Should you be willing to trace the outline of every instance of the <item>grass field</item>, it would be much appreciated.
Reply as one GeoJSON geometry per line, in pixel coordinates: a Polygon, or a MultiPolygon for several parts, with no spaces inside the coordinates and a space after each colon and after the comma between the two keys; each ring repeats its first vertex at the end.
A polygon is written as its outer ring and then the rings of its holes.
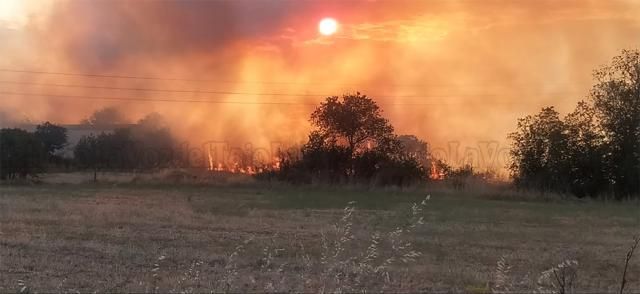
{"type": "MultiPolygon", "coordinates": [[[[245,291],[327,291],[368,289],[394,291],[452,291],[482,293],[502,287],[514,291],[542,289],[538,279],[542,272],[566,260],[578,261],[575,291],[616,292],[619,287],[625,256],[634,235],[640,233],[640,206],[636,203],[618,203],[563,201],[551,202],[535,201],[493,200],[476,196],[474,192],[441,192],[422,189],[411,191],[287,187],[253,184],[224,186],[185,184],[84,184],[0,185],[0,292],[33,291],[156,291],[160,292],[245,291]],[[401,236],[419,254],[404,262],[397,258],[387,267],[386,274],[361,271],[363,253],[369,252],[375,232],[380,232],[376,253],[370,264],[382,262],[399,250],[384,242],[398,236],[386,234],[406,224],[411,215],[411,203],[420,203],[428,193],[431,197],[423,211],[424,224],[401,236]],[[333,228],[344,216],[348,201],[356,201],[353,217],[333,228]],[[354,237],[340,241],[346,228],[354,237]],[[338,233],[336,242],[331,242],[332,233],[338,233]],[[351,287],[350,283],[363,284],[362,288],[351,287]],[[504,263],[499,270],[497,264],[501,259],[504,263]],[[323,247],[323,235],[329,245],[323,247]]],[[[636,254],[629,267],[627,292],[640,292],[640,252],[636,254]]]]}

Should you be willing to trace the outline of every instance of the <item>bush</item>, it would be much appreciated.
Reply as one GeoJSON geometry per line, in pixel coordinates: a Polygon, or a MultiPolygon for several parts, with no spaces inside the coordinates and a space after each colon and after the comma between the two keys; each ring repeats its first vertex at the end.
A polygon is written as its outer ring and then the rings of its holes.
{"type": "Polygon", "coordinates": [[[391,124],[382,116],[381,111],[375,102],[365,95],[356,94],[339,97],[329,97],[312,113],[310,121],[317,128],[310,133],[308,141],[301,149],[301,156],[297,157],[285,155],[279,171],[269,171],[267,175],[259,176],[263,178],[274,178],[294,183],[308,183],[316,181],[330,184],[345,183],[406,186],[428,178],[424,165],[428,158],[426,150],[427,144],[413,136],[396,136],[391,124]]]}
{"type": "Polygon", "coordinates": [[[30,175],[32,176],[41,171],[44,165],[46,159],[44,145],[34,134],[20,129],[0,129],[0,179],[4,179],[25,178],[30,175]]]}

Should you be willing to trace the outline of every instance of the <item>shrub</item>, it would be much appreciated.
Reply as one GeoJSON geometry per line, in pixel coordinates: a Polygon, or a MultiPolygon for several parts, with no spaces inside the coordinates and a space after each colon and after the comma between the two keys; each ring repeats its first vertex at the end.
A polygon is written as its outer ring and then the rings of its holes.
{"type": "Polygon", "coordinates": [[[46,159],[44,145],[34,134],[20,129],[0,129],[0,179],[24,178],[30,175],[34,175],[42,170],[46,159]]]}

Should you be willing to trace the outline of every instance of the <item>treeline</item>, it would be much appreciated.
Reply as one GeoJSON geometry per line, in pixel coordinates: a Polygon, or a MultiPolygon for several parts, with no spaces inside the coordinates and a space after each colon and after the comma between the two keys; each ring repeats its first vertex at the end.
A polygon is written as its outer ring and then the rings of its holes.
{"type": "Polygon", "coordinates": [[[6,128],[0,129],[0,179],[7,179],[22,178],[43,171],[47,163],[59,163],[65,159],[55,153],[64,147],[67,142],[67,131],[65,128],[46,122],[37,126],[34,132],[29,132],[25,130],[14,128],[6,128]]]}
{"type": "MultiPolygon", "coordinates": [[[[161,116],[153,112],[134,124],[124,127],[117,128],[111,132],[105,132],[83,136],[74,147],[73,158],[79,167],[93,170],[95,179],[99,170],[145,170],[154,168],[171,166],[176,159],[177,144],[168,127],[161,116]]],[[[89,120],[88,122],[96,124],[95,118],[94,121],[89,120]]]]}
{"type": "Polygon", "coordinates": [[[171,133],[169,128],[160,115],[156,113],[149,114],[134,124],[125,124],[118,111],[113,108],[106,108],[95,112],[81,123],[89,130],[93,130],[90,134],[82,136],[72,148],[72,157],[62,151],[69,145],[68,129],[48,122],[37,126],[33,132],[16,128],[6,128],[0,129],[0,179],[12,179],[32,176],[52,168],[62,166],[68,168],[93,170],[95,180],[98,172],[102,170],[130,170],[137,169],[142,170],[160,167],[168,167],[175,163],[179,158],[178,153],[177,142],[171,133]]]}
{"type": "MultiPolygon", "coordinates": [[[[586,100],[578,103],[574,111],[563,117],[552,107],[545,107],[538,114],[526,116],[518,121],[516,130],[508,136],[512,144],[510,151],[512,162],[508,167],[516,187],[547,192],[570,193],[580,197],[596,197],[610,193],[620,199],[640,196],[640,50],[625,50],[610,63],[594,73],[595,83],[586,100]]],[[[485,180],[492,175],[477,172],[470,166],[463,166],[456,169],[430,156],[427,143],[412,135],[398,135],[375,101],[363,94],[356,93],[326,98],[309,117],[313,128],[303,146],[294,152],[281,152],[278,168],[261,168],[257,177],[297,183],[315,183],[343,184],[347,183],[402,186],[425,182],[433,178],[449,180],[456,187],[464,187],[467,178],[485,180]]],[[[73,149],[73,167],[93,170],[95,176],[99,170],[124,170],[190,166],[188,156],[181,156],[176,142],[160,114],[151,114],[134,124],[123,124],[122,116],[114,109],[107,108],[96,112],[82,123],[98,127],[118,123],[123,126],[108,132],[95,133],[81,138],[73,149]]],[[[58,153],[67,143],[67,132],[64,128],[45,122],[32,132],[16,129],[0,129],[0,175],[2,179],[22,177],[42,171],[45,166],[66,161],[58,153]]],[[[229,171],[251,167],[255,160],[253,154],[242,154],[229,171]]]]}
{"type": "Polygon", "coordinates": [[[538,114],[526,116],[518,121],[517,130],[508,136],[512,141],[511,155],[513,160],[509,167],[516,186],[523,188],[564,193],[571,193],[579,197],[595,197],[605,194],[611,194],[620,199],[640,196],[640,50],[624,50],[621,55],[615,57],[610,65],[604,66],[594,73],[595,83],[586,101],[579,102],[574,111],[563,117],[552,107],[545,107],[538,114]]]}

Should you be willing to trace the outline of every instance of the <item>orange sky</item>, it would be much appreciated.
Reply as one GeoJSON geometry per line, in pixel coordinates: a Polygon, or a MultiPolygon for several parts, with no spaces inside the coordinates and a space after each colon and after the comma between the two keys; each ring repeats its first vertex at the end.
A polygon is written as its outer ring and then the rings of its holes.
{"type": "MultiPolygon", "coordinates": [[[[0,81],[16,81],[28,83],[187,90],[182,93],[59,87],[0,83],[0,92],[164,100],[225,100],[241,104],[97,100],[0,94],[2,115],[16,119],[48,120],[73,124],[101,106],[119,106],[133,120],[153,110],[162,113],[173,123],[175,131],[185,138],[246,143],[263,146],[272,141],[297,142],[304,140],[309,127],[307,119],[315,104],[325,96],[358,90],[376,99],[400,134],[415,134],[437,147],[445,147],[451,142],[459,142],[459,153],[489,140],[506,148],[506,134],[515,127],[516,119],[547,105],[554,105],[565,113],[588,93],[592,69],[607,62],[622,49],[640,47],[640,1],[582,0],[514,0],[510,1],[474,0],[351,1],[289,0],[182,1],[122,0],[1,0],[0,9],[0,69],[12,69],[95,74],[179,78],[204,81],[114,79],[7,72],[0,71],[0,81]],[[326,16],[336,18],[341,24],[338,34],[328,37],[320,36],[316,30],[318,21],[326,16]],[[198,93],[193,90],[247,94],[198,93]],[[286,96],[251,95],[277,92],[286,96]]],[[[455,161],[455,154],[444,155],[455,161]]],[[[486,166],[494,159],[484,159],[486,166]]]]}

